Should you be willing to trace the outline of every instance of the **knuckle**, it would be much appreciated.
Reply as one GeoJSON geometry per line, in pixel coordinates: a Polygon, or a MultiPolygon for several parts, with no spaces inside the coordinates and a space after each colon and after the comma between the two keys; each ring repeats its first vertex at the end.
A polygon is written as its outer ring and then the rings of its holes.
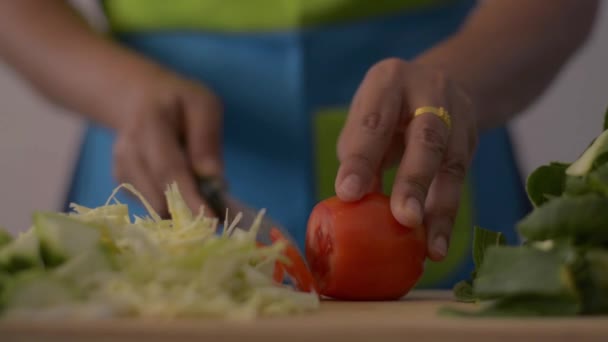
{"type": "Polygon", "coordinates": [[[383,60],[377,63],[370,68],[369,73],[371,75],[377,76],[382,78],[386,78],[390,79],[401,73],[401,71],[405,65],[405,62],[398,58],[392,57],[383,60]]]}
{"type": "Polygon", "coordinates": [[[396,185],[402,188],[405,188],[408,194],[412,195],[417,198],[425,198],[428,192],[429,182],[423,175],[398,175],[394,181],[396,185]]]}
{"type": "Polygon", "coordinates": [[[150,172],[157,181],[161,181],[163,182],[171,180],[173,172],[173,170],[176,166],[175,162],[171,159],[167,158],[163,158],[162,156],[152,156],[148,155],[146,159],[147,163],[146,163],[149,167],[150,172]]]}
{"type": "Polygon", "coordinates": [[[157,164],[153,166],[153,171],[155,175],[155,178],[161,182],[162,184],[169,183],[170,183],[176,180],[172,178],[174,178],[173,175],[173,167],[171,167],[169,163],[155,163],[157,164]]]}
{"type": "Polygon", "coordinates": [[[437,207],[433,214],[430,215],[430,221],[440,221],[446,224],[441,226],[444,233],[451,231],[454,227],[456,222],[458,207],[449,206],[445,205],[446,206],[441,206],[437,207]]]}
{"type": "Polygon", "coordinates": [[[463,155],[452,155],[447,157],[445,161],[442,165],[440,172],[451,177],[452,178],[460,182],[464,181],[466,177],[467,173],[467,157],[463,155]]]}
{"type": "Polygon", "coordinates": [[[133,134],[142,134],[142,132],[156,125],[162,125],[162,127],[174,127],[178,126],[183,110],[183,102],[180,96],[176,92],[170,91],[158,95],[155,99],[146,104],[142,105],[139,109],[133,112],[132,128],[133,134]]]}
{"type": "Polygon", "coordinates": [[[437,155],[443,155],[446,149],[446,137],[439,133],[437,129],[427,123],[417,130],[414,137],[416,142],[426,149],[437,155]]]}
{"type": "Polygon", "coordinates": [[[192,82],[186,93],[188,101],[192,101],[194,105],[204,109],[204,113],[210,112],[214,114],[217,113],[222,113],[224,109],[224,105],[218,96],[213,93],[203,85],[198,83],[192,82]]]}
{"type": "Polygon", "coordinates": [[[186,161],[182,158],[170,157],[165,157],[159,156],[156,158],[150,158],[150,164],[152,173],[157,181],[164,186],[178,180],[179,177],[183,170],[187,170],[187,165],[186,161]]]}
{"type": "Polygon", "coordinates": [[[180,103],[179,89],[172,88],[167,91],[161,92],[157,95],[157,106],[165,111],[169,111],[175,109],[180,103]]]}
{"type": "Polygon", "coordinates": [[[367,112],[362,118],[361,125],[366,132],[367,133],[373,135],[385,136],[389,134],[392,130],[393,126],[390,119],[385,118],[389,115],[393,115],[391,113],[383,114],[377,111],[367,112]]]}
{"type": "Polygon", "coordinates": [[[415,84],[418,88],[422,86],[424,89],[422,90],[432,93],[442,95],[446,95],[449,93],[448,90],[453,87],[453,83],[451,79],[443,70],[431,67],[424,65],[416,64],[416,67],[411,70],[419,77],[417,79],[422,77],[425,81],[424,83],[420,84],[415,84]]]}
{"type": "Polygon", "coordinates": [[[129,146],[131,145],[124,139],[120,138],[119,138],[114,145],[113,149],[112,151],[114,160],[119,164],[123,163],[125,161],[129,158],[130,150],[129,146]]]}
{"type": "Polygon", "coordinates": [[[449,223],[449,227],[453,227],[459,212],[459,202],[457,198],[452,199],[439,201],[435,203],[429,208],[430,216],[443,221],[449,223]]]}
{"type": "Polygon", "coordinates": [[[436,92],[441,94],[446,93],[449,88],[451,84],[450,80],[444,73],[439,71],[433,70],[428,78],[429,86],[436,92]]]}
{"type": "Polygon", "coordinates": [[[347,162],[353,166],[353,167],[358,169],[367,174],[373,174],[372,160],[367,156],[363,154],[358,153],[348,155],[343,162],[347,162]]]}
{"type": "Polygon", "coordinates": [[[131,121],[132,122],[143,123],[153,119],[162,119],[170,113],[177,111],[180,105],[180,100],[178,95],[174,89],[166,89],[163,91],[156,89],[150,90],[143,90],[144,94],[132,105],[130,107],[128,111],[131,121]]]}

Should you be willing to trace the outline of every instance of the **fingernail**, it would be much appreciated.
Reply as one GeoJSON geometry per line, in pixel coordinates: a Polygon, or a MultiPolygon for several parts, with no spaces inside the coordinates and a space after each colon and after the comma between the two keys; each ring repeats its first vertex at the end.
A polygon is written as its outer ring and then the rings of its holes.
{"type": "Polygon", "coordinates": [[[361,180],[359,176],[355,174],[349,174],[341,183],[339,189],[342,195],[349,197],[356,197],[360,194],[361,190],[361,180]]]}
{"type": "Polygon", "coordinates": [[[212,159],[205,159],[195,164],[195,170],[198,176],[207,176],[216,175],[220,173],[220,166],[218,162],[216,160],[212,159]]]}
{"type": "Polygon", "coordinates": [[[447,253],[447,240],[445,236],[441,234],[438,234],[434,239],[432,245],[433,250],[439,255],[442,257],[445,257],[447,253]]]}
{"type": "Polygon", "coordinates": [[[418,199],[414,198],[415,197],[411,197],[406,200],[405,204],[405,208],[406,216],[411,223],[410,224],[417,227],[422,224],[422,212],[421,205],[418,199]]]}

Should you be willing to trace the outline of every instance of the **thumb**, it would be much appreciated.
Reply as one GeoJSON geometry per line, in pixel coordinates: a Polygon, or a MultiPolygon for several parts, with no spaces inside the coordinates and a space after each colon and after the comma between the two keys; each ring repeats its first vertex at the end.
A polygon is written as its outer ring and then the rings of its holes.
{"type": "Polygon", "coordinates": [[[203,88],[200,88],[185,99],[184,109],[186,118],[185,122],[186,126],[185,129],[188,152],[191,161],[195,171],[198,176],[216,176],[222,173],[223,165],[221,154],[222,126],[223,120],[222,106],[218,98],[203,88]]]}

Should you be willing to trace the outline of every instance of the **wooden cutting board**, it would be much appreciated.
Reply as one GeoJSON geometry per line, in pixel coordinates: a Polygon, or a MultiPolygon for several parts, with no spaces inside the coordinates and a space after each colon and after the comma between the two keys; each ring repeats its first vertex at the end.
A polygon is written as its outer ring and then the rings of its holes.
{"type": "Polygon", "coordinates": [[[434,291],[415,291],[401,301],[389,302],[323,302],[320,311],[289,317],[259,319],[252,322],[234,322],[211,320],[159,321],[127,319],[123,320],[76,322],[9,322],[0,324],[0,341],[140,341],[145,342],[168,341],[236,341],[241,342],[268,341],[347,341],[351,342],[366,341],[376,342],[383,341],[491,341],[608,341],[608,317],[560,319],[479,319],[446,317],[437,315],[437,310],[446,305],[458,306],[467,305],[452,302],[450,293],[434,291]]]}

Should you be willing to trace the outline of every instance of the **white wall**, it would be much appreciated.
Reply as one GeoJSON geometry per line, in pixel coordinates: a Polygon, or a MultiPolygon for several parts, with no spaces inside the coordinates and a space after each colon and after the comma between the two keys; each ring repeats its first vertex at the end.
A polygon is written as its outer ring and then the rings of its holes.
{"type": "Polygon", "coordinates": [[[529,173],[540,164],[552,161],[571,161],[577,158],[595,136],[601,132],[604,114],[608,105],[608,3],[601,2],[600,14],[594,31],[587,44],[566,67],[545,95],[512,123],[514,138],[522,167],[522,172],[529,173]]]}
{"type": "MultiPolygon", "coordinates": [[[[31,213],[35,210],[62,210],[63,198],[70,181],[70,175],[80,141],[80,137],[83,130],[82,121],[78,116],[56,107],[31,90],[26,82],[0,61],[0,225],[14,233],[26,229],[31,224],[31,213]]],[[[97,29],[103,29],[105,24],[96,1],[84,0],[69,0],[72,4],[82,12],[97,29]]]]}
{"type": "Polygon", "coordinates": [[[76,117],[50,105],[40,97],[32,93],[24,82],[5,66],[0,64],[0,224],[13,232],[27,228],[30,223],[30,216],[33,210],[60,210],[60,201],[69,181],[69,175],[74,153],[79,143],[80,123],[76,117]]]}
{"type": "MultiPolygon", "coordinates": [[[[57,210],[61,208],[63,195],[69,180],[69,174],[79,140],[81,125],[76,117],[52,106],[29,90],[26,84],[5,66],[0,64],[0,223],[14,231],[25,229],[29,226],[31,213],[35,210],[57,210]]],[[[589,142],[600,130],[604,110],[608,105],[608,6],[603,6],[597,27],[589,43],[566,68],[557,81],[541,99],[513,123],[516,145],[522,165],[522,171],[526,174],[540,164],[553,160],[569,161],[576,158],[589,142]]],[[[86,0],[76,2],[87,4],[86,0]]]]}

